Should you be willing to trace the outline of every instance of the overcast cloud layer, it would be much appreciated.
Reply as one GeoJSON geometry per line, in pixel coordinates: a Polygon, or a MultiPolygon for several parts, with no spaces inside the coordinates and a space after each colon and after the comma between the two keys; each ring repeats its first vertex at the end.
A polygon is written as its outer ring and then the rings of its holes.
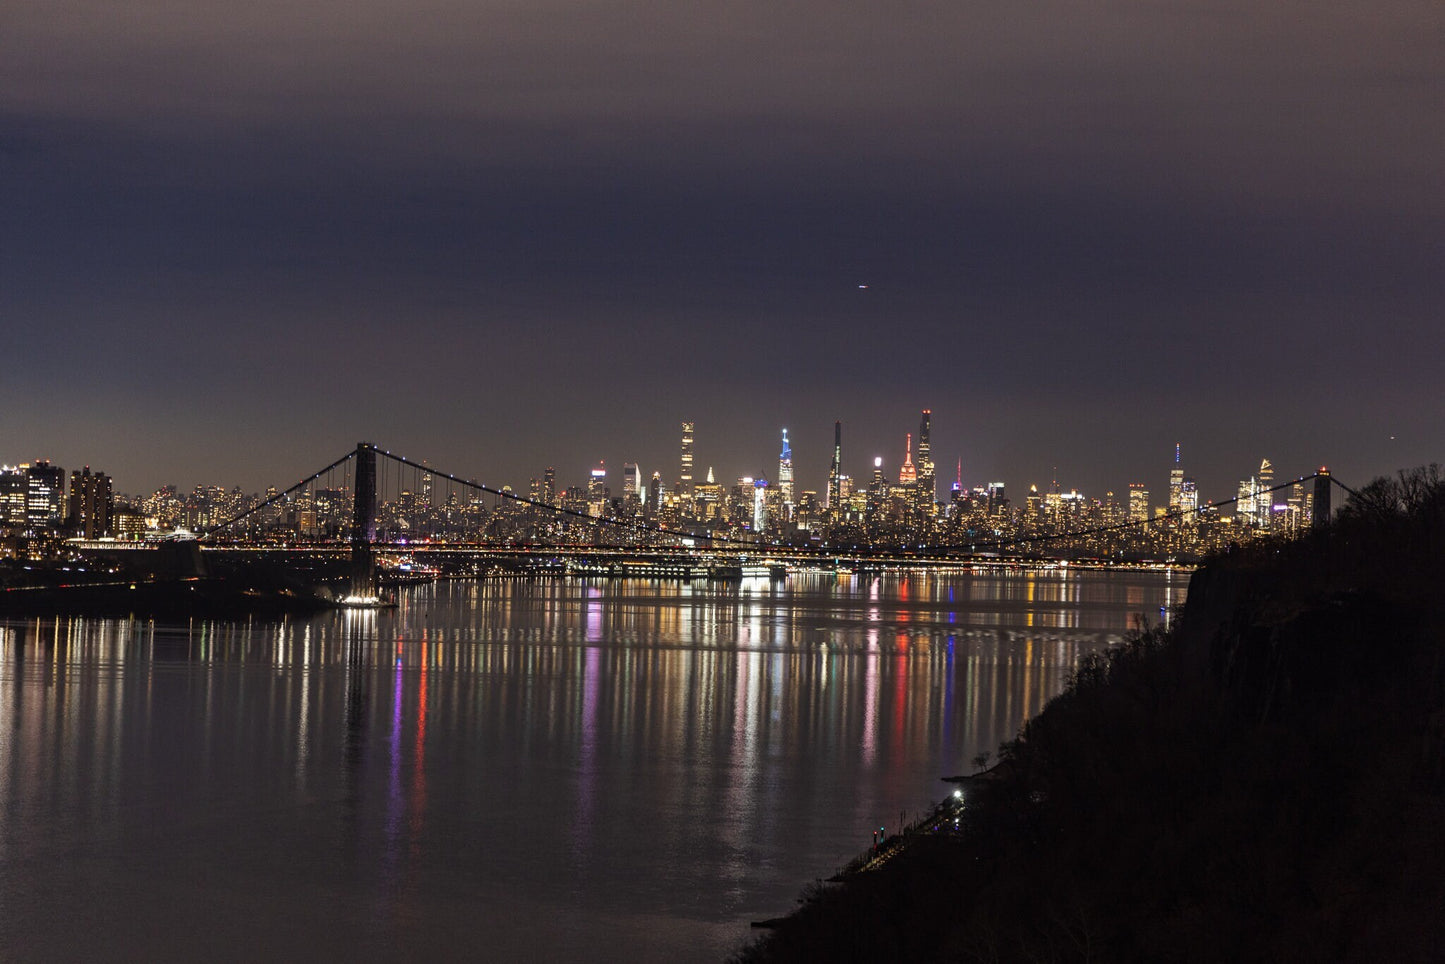
{"type": "Polygon", "coordinates": [[[822,486],[835,418],[844,419],[849,472],[864,476],[875,453],[896,467],[920,407],[933,408],[938,462],[963,461],[965,482],[1062,483],[1096,495],[1141,480],[1161,491],[1175,440],[1207,498],[1224,498],[1268,456],[1286,476],[1328,461],[1347,482],[1441,457],[1445,282],[1445,9],[1438,3],[828,3],[683,5],[656,3],[132,3],[13,4],[0,18],[0,302],[4,331],[0,462],[39,457],[105,468],[126,492],[175,481],[285,485],[365,438],[464,474],[521,486],[548,463],[573,482],[597,459],[675,474],[677,422],[698,422],[698,460],[724,476],[773,473],[779,428],[791,428],[801,484],[822,486]]]}

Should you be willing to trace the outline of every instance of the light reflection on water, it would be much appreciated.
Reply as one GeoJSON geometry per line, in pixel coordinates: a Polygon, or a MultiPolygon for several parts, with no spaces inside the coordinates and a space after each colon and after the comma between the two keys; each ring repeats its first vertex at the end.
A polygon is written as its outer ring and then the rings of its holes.
{"type": "Polygon", "coordinates": [[[1181,601],[1185,578],[1160,574],[1055,573],[796,576],[786,585],[554,580],[452,583],[412,590],[396,611],[345,611],[303,620],[162,624],[110,619],[33,620],[0,625],[0,958],[300,956],[718,959],[747,937],[746,921],[786,911],[801,884],[828,873],[871,839],[871,830],[919,810],[945,790],[938,780],[1009,737],[1054,694],[1082,651],[1118,640],[1135,619],[1181,601]]]}

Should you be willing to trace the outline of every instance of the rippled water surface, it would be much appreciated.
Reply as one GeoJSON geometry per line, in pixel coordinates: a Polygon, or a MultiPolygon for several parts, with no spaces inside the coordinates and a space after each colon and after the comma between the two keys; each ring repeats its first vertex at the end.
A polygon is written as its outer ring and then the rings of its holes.
{"type": "Polygon", "coordinates": [[[396,610],[281,621],[162,623],[112,618],[0,622],[0,960],[253,960],[263,956],[379,959],[720,960],[750,937],[747,921],[785,913],[804,884],[827,874],[871,841],[871,830],[911,817],[946,792],[940,776],[971,771],[971,758],[1008,738],[1053,695],[1081,653],[1119,640],[1135,620],[1182,601],[1185,575],[1049,571],[999,574],[795,575],[785,583],[523,580],[442,583],[405,592],[396,610]]]}

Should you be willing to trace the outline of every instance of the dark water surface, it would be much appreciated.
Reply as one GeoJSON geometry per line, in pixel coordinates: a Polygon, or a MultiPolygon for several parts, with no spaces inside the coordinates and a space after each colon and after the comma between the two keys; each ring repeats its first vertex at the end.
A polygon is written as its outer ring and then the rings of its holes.
{"type": "Polygon", "coordinates": [[[971,771],[975,754],[994,749],[1056,693],[1081,653],[1120,640],[1138,614],[1157,623],[1161,607],[1182,602],[1186,575],[1049,571],[1002,574],[793,575],[786,584],[555,580],[460,582],[408,590],[395,611],[331,613],[303,620],[168,624],[119,619],[44,619],[0,624],[0,960],[252,960],[262,957],[341,959],[720,960],[750,937],[747,921],[785,913],[803,885],[830,872],[871,841],[871,830],[911,818],[946,792],[940,776],[971,771]]]}

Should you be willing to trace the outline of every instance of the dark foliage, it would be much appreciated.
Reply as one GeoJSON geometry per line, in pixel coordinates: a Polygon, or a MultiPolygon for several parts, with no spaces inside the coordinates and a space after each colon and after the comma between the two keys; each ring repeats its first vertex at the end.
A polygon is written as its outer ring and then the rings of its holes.
{"type": "Polygon", "coordinates": [[[746,961],[818,960],[1008,961],[1436,960],[1445,940],[1445,478],[1432,466],[1375,481],[1349,500],[1330,527],[1298,540],[1257,545],[1212,560],[1194,576],[1185,612],[1171,631],[1143,631],[1119,648],[1084,659],[1065,692],[1000,750],[998,778],[969,810],[969,832],[958,840],[911,847],[882,872],[817,895],[794,918],[739,956],[746,961]]]}

